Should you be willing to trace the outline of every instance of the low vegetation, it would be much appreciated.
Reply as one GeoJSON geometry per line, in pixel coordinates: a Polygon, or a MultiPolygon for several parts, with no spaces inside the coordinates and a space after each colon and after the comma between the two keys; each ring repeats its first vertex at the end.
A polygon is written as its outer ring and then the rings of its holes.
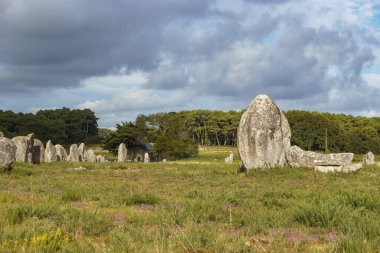
{"type": "Polygon", "coordinates": [[[294,252],[380,252],[380,168],[376,165],[366,167],[361,171],[349,174],[325,174],[306,169],[278,168],[241,173],[237,173],[238,159],[232,164],[224,164],[224,159],[231,151],[236,155],[236,150],[229,147],[200,148],[199,156],[177,162],[144,164],[140,163],[81,164],[88,170],[77,171],[68,169],[80,166],[74,163],[56,163],[37,165],[15,164],[14,170],[0,174],[0,252],[7,252],[294,252]]]}

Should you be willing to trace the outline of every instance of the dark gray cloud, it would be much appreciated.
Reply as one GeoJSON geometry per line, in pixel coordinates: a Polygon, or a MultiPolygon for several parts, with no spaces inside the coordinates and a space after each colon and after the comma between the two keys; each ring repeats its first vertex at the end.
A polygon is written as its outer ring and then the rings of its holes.
{"type": "Polygon", "coordinates": [[[379,41],[378,31],[367,25],[371,22],[364,19],[369,12],[364,12],[366,0],[352,0],[345,2],[334,0],[322,2],[311,0],[296,1],[286,0],[239,0],[235,1],[217,0],[145,0],[141,1],[123,0],[68,0],[64,1],[30,0],[0,0],[0,107],[5,109],[28,110],[55,106],[89,107],[105,117],[105,122],[113,122],[126,112],[136,115],[146,110],[168,110],[205,107],[213,108],[244,107],[257,93],[266,93],[290,108],[307,108],[333,111],[347,109],[353,111],[374,110],[378,104],[368,99],[364,102],[354,99],[356,94],[361,98],[378,96],[380,88],[373,84],[377,77],[372,77],[370,86],[363,77],[366,68],[373,64],[378,65],[379,41]],[[140,97],[150,97],[142,101],[140,97]]]}
{"type": "Polygon", "coordinates": [[[162,32],[166,25],[174,20],[189,20],[199,18],[207,14],[212,1],[197,0],[193,1],[120,1],[91,0],[73,1],[47,1],[37,0],[7,1],[1,0],[2,12],[0,16],[0,85],[7,90],[18,90],[22,88],[65,86],[76,86],[81,79],[92,76],[105,74],[114,68],[125,65],[132,69],[142,69],[147,70],[153,68],[157,63],[160,52],[164,48],[162,32]]]}

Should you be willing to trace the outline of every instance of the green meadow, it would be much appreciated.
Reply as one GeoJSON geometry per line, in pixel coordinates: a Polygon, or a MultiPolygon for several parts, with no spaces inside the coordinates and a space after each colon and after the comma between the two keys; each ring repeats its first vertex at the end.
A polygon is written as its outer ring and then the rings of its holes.
{"type": "Polygon", "coordinates": [[[55,163],[36,165],[16,163],[11,171],[0,173],[0,252],[199,252],[380,252],[380,169],[377,165],[364,167],[361,171],[349,174],[325,174],[307,169],[286,167],[237,173],[239,163],[236,149],[229,147],[209,147],[200,149],[199,156],[190,159],[164,163],[107,163],[103,164],[55,163]],[[224,159],[232,151],[235,155],[234,164],[225,164],[224,159]],[[87,170],[73,170],[81,165],[87,170]]]}

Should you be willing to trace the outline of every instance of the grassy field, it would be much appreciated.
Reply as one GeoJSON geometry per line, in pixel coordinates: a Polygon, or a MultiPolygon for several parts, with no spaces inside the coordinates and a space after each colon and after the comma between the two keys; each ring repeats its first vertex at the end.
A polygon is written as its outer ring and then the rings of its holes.
{"type": "Polygon", "coordinates": [[[55,163],[39,165],[15,164],[14,170],[0,174],[0,252],[290,252],[380,252],[380,166],[369,166],[358,172],[350,174],[325,174],[305,169],[277,168],[267,171],[254,171],[247,173],[237,173],[238,161],[233,164],[224,164],[224,158],[232,151],[237,158],[236,150],[229,147],[216,148],[201,148],[199,157],[176,162],[144,164],[134,163],[119,164],[115,163],[96,164],[55,163]],[[83,165],[88,170],[72,170],[83,165]]]}

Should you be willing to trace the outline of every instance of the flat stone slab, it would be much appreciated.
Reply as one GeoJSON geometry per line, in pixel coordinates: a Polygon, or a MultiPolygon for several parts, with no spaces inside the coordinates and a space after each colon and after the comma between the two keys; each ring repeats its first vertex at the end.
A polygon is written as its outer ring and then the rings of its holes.
{"type": "Polygon", "coordinates": [[[363,168],[361,164],[347,164],[349,165],[333,166],[316,166],[315,169],[317,171],[324,172],[322,173],[337,172],[342,172],[347,173],[357,171],[363,168]]]}
{"type": "Polygon", "coordinates": [[[286,150],[286,157],[290,166],[295,167],[303,167],[314,168],[317,166],[336,166],[347,165],[351,163],[353,159],[354,155],[353,153],[344,153],[322,154],[310,151],[305,151],[297,146],[292,146],[286,150]]]}

